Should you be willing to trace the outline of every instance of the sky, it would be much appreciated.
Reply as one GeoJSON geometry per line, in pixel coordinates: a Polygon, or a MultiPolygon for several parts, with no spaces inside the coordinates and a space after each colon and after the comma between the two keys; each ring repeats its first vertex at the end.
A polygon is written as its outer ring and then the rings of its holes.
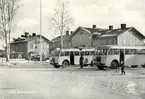
{"type": "MultiPolygon", "coordinates": [[[[113,25],[114,28],[119,28],[121,23],[123,23],[127,24],[127,27],[134,27],[138,30],[145,35],[145,0],[68,0],[70,1],[70,5],[69,6],[70,12],[74,21],[70,28],[73,32],[78,26],[92,27],[92,25],[96,25],[96,27],[101,28],[108,28],[109,25],[113,25]]],[[[12,38],[16,38],[20,36],[24,33],[24,31],[31,33],[40,33],[40,0],[21,0],[19,9],[14,22],[14,27],[12,35],[12,38]]],[[[51,17],[51,13],[53,13],[53,9],[55,5],[55,0],[41,0],[42,2],[42,35],[51,40],[53,38],[57,35],[59,35],[59,32],[58,34],[54,34],[54,30],[50,28],[49,21],[48,19],[51,17]]]]}

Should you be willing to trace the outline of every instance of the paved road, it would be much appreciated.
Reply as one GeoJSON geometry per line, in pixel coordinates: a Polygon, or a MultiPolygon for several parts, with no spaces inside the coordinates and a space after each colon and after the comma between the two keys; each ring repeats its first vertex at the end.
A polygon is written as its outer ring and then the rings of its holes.
{"type": "Polygon", "coordinates": [[[145,99],[145,79],[144,72],[145,70],[127,70],[127,75],[123,76],[119,74],[117,74],[113,71],[99,71],[96,69],[79,69],[75,68],[59,69],[52,68],[44,69],[19,69],[5,68],[1,68],[0,71],[0,99],[107,99],[145,99]]]}

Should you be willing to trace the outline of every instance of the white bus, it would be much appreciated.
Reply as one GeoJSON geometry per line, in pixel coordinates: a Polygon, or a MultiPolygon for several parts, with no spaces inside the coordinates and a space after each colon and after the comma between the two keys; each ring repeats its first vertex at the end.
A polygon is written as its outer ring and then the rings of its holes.
{"type": "Polygon", "coordinates": [[[119,66],[120,58],[120,51],[123,51],[124,55],[125,60],[124,58],[124,60],[125,66],[129,66],[129,67],[133,66],[137,66],[145,64],[145,46],[126,46],[110,45],[104,45],[100,46],[97,46],[95,49],[94,53],[93,62],[98,64],[99,63],[102,65],[97,65],[99,69],[103,69],[105,66],[113,68],[117,68],[115,67],[119,66]]]}
{"type": "Polygon", "coordinates": [[[79,63],[81,52],[84,56],[84,64],[85,66],[90,65],[92,65],[92,61],[93,55],[95,48],[85,48],[79,49],[75,48],[72,48],[68,49],[63,49],[59,50],[59,55],[58,53],[56,57],[55,55],[54,63],[53,64],[55,68],[59,68],[61,66],[66,66],[75,65],[79,65],[79,63]]]}

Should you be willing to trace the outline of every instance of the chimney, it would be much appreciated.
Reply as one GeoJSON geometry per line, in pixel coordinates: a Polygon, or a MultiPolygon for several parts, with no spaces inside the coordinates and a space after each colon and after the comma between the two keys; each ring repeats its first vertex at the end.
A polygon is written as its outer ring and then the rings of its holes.
{"type": "Polygon", "coordinates": [[[73,31],[71,31],[71,34],[73,34],[73,31]]]}
{"type": "Polygon", "coordinates": [[[113,30],[113,26],[111,24],[109,27],[109,30],[113,30]]]}
{"type": "Polygon", "coordinates": [[[69,31],[66,31],[66,36],[69,36],[69,31]]]}
{"type": "Polygon", "coordinates": [[[93,25],[93,28],[96,28],[96,25],[93,25]]]}
{"type": "Polygon", "coordinates": [[[25,32],[25,37],[29,37],[29,32],[25,32]]]}
{"type": "Polygon", "coordinates": [[[121,29],[126,29],[126,24],[121,24],[121,29]]]}
{"type": "Polygon", "coordinates": [[[32,37],[36,36],[36,33],[32,33],[32,37]]]}

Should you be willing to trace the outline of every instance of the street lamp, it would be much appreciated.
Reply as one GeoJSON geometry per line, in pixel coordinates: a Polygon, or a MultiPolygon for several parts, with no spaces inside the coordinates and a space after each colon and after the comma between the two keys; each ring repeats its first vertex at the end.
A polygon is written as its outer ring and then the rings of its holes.
{"type": "Polygon", "coordinates": [[[42,62],[42,26],[41,28],[42,24],[42,4],[41,0],[39,0],[40,2],[40,62],[42,62]]]}

